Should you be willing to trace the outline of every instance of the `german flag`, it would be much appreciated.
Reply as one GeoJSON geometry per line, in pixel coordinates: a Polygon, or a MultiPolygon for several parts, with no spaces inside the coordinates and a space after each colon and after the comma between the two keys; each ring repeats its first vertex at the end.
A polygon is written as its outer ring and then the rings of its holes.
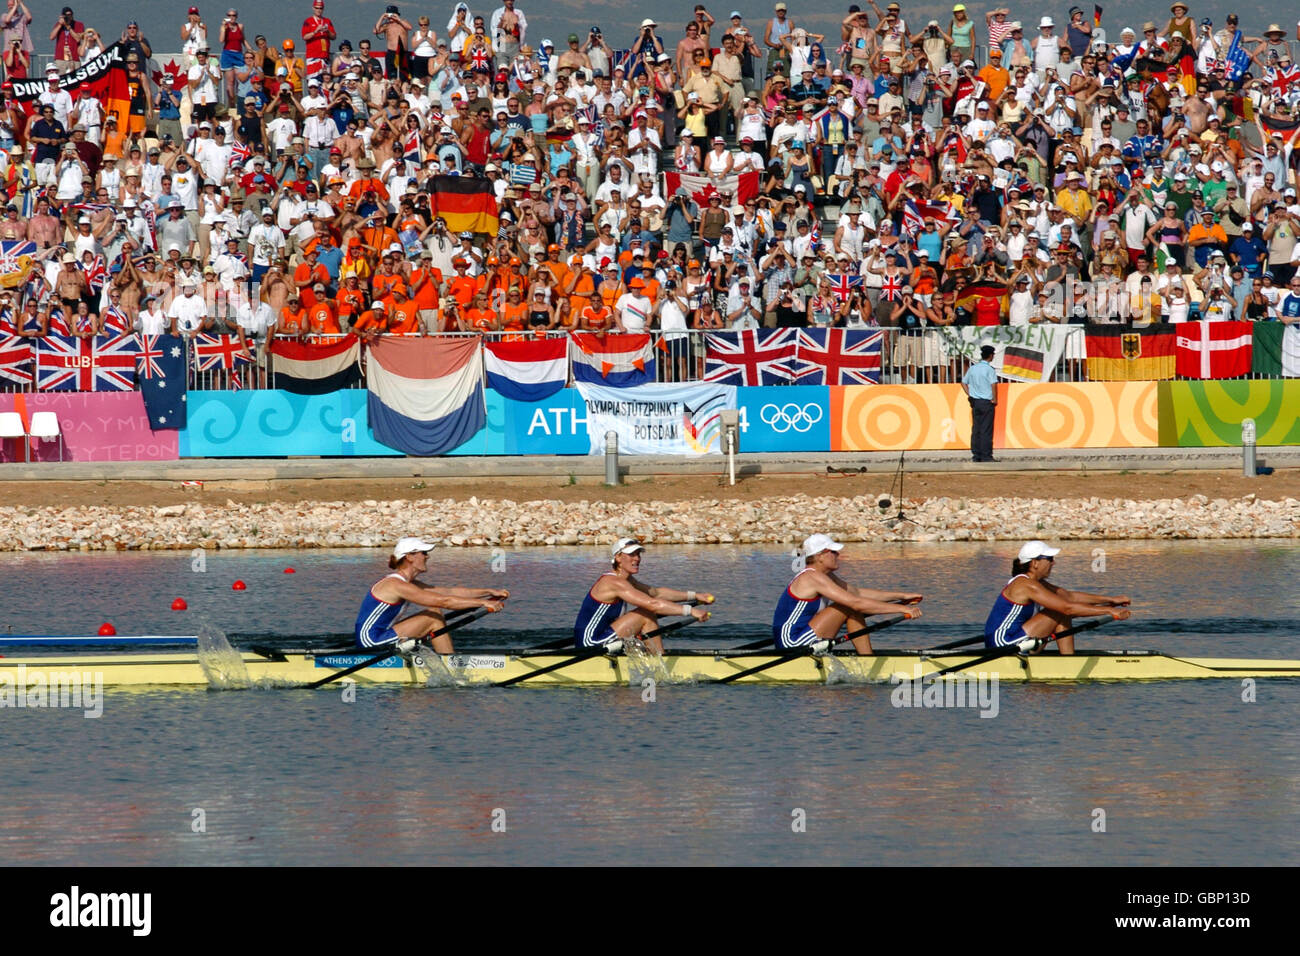
{"type": "Polygon", "coordinates": [[[1009,346],[1004,350],[1001,374],[1008,376],[1036,381],[1043,381],[1044,355],[1040,350],[1016,346],[1009,346]]]}
{"type": "Polygon", "coordinates": [[[1258,118],[1266,134],[1270,137],[1275,135],[1279,136],[1287,143],[1293,142],[1300,132],[1300,119],[1291,116],[1273,113],[1260,113],[1258,118]]]}
{"type": "Polygon", "coordinates": [[[464,176],[436,176],[432,178],[431,205],[433,215],[444,219],[450,232],[468,231],[496,236],[499,227],[498,210],[492,183],[485,178],[480,179],[464,176]]]}
{"type": "Polygon", "coordinates": [[[1173,325],[1157,324],[1145,328],[1119,327],[1089,329],[1086,335],[1088,378],[1093,381],[1147,381],[1173,379],[1176,369],[1176,337],[1173,325]]]}

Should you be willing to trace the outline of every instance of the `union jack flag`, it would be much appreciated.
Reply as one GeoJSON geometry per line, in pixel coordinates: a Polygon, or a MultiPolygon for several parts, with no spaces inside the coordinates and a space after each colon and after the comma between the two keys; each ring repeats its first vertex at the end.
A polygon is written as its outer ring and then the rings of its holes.
{"type": "Polygon", "coordinates": [[[625,75],[630,77],[633,67],[637,65],[635,52],[631,49],[626,48],[614,50],[611,60],[611,76],[614,70],[622,69],[625,71],[625,75]]]}
{"type": "Polygon", "coordinates": [[[196,334],[193,338],[196,371],[205,371],[215,368],[230,370],[252,362],[238,335],[228,334],[196,334]]]}
{"type": "Polygon", "coordinates": [[[19,240],[0,241],[0,288],[14,288],[20,284],[33,263],[33,258],[38,251],[35,242],[19,240]]]}
{"type": "Polygon", "coordinates": [[[37,389],[43,391],[128,391],[134,389],[136,359],[140,350],[135,334],[79,338],[50,334],[38,340],[37,359],[37,389]]]}
{"type": "Polygon", "coordinates": [[[237,140],[231,144],[232,154],[232,164],[242,164],[251,158],[252,153],[251,149],[248,145],[237,140]]]}
{"type": "Polygon", "coordinates": [[[108,273],[107,264],[103,255],[95,255],[89,267],[83,262],[78,262],[78,266],[84,273],[92,292],[99,293],[107,279],[108,273]]]}
{"type": "Polygon", "coordinates": [[[132,332],[132,323],[128,316],[118,308],[111,305],[101,313],[104,329],[116,334],[127,334],[132,332]]]}
{"type": "Polygon", "coordinates": [[[797,329],[795,384],[803,385],[831,385],[880,384],[883,332],[834,328],[824,329],[797,329]]]}
{"type": "Polygon", "coordinates": [[[1294,83],[1300,79],[1300,64],[1292,64],[1288,69],[1280,66],[1267,68],[1266,75],[1270,85],[1278,94],[1285,94],[1294,83]]]}
{"type": "Polygon", "coordinates": [[[0,379],[28,386],[34,380],[31,367],[34,353],[30,340],[16,335],[0,336],[0,379]]]}
{"type": "Polygon", "coordinates": [[[404,160],[414,163],[418,165],[421,160],[421,153],[420,130],[418,128],[407,131],[404,141],[404,160]]]}
{"type": "Polygon", "coordinates": [[[470,51],[470,58],[473,70],[487,69],[490,65],[491,61],[491,56],[486,47],[481,44],[475,44],[470,51]]]}
{"type": "Polygon", "coordinates": [[[863,277],[859,275],[835,274],[827,274],[826,278],[831,284],[832,292],[840,302],[848,301],[854,289],[860,287],[863,282],[863,277]]]}
{"type": "Polygon", "coordinates": [[[915,235],[924,230],[925,219],[915,201],[909,200],[904,204],[902,229],[905,234],[915,235]]]}
{"type": "Polygon", "coordinates": [[[787,384],[792,377],[796,348],[795,329],[768,330],[767,329],[706,333],[706,356],[705,381],[719,384],[738,385],[758,385],[787,384]]]}
{"type": "Polygon", "coordinates": [[[590,132],[596,136],[596,145],[602,148],[605,146],[605,125],[600,117],[598,108],[594,104],[582,108],[577,111],[577,116],[586,118],[591,122],[590,132]]]}
{"type": "Polygon", "coordinates": [[[881,290],[882,297],[888,301],[896,301],[901,299],[904,282],[901,274],[886,274],[883,278],[881,290]]]}

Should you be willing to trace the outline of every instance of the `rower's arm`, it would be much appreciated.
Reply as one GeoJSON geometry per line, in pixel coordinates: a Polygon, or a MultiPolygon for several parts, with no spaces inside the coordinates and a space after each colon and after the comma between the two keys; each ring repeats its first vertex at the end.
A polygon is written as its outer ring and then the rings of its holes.
{"type": "Polygon", "coordinates": [[[1114,596],[1081,591],[1069,590],[1061,588],[1055,588],[1056,592],[1071,601],[1090,603],[1109,606],[1127,606],[1132,602],[1127,595],[1114,596]]]}
{"type": "Polygon", "coordinates": [[[1072,592],[1043,582],[1029,581],[1024,594],[1040,606],[1072,616],[1093,616],[1111,613],[1113,608],[1112,599],[1104,596],[1088,594],[1084,592],[1072,592]]]}
{"type": "Polygon", "coordinates": [[[618,579],[614,583],[613,589],[618,597],[626,603],[662,616],[689,614],[702,620],[708,618],[708,612],[698,610],[685,604],[685,593],[665,589],[649,588],[631,580],[618,579]],[[662,595],[664,592],[683,595],[675,602],[662,595]]]}
{"type": "Polygon", "coordinates": [[[452,610],[471,609],[482,607],[491,607],[495,610],[500,608],[500,598],[495,597],[486,592],[474,592],[469,589],[428,587],[408,582],[395,582],[391,591],[405,601],[426,607],[452,610]],[[471,593],[479,596],[469,596],[471,593]]]}
{"type": "Polygon", "coordinates": [[[877,599],[868,595],[880,593],[845,585],[842,581],[824,573],[815,571],[803,576],[816,590],[816,596],[831,602],[843,605],[868,615],[896,613],[900,611],[909,617],[918,616],[920,612],[903,610],[896,604],[877,599]]]}
{"type": "Polygon", "coordinates": [[[677,602],[696,602],[704,604],[710,604],[714,602],[714,596],[710,593],[659,587],[650,587],[645,589],[651,596],[677,602]]]}
{"type": "Polygon", "coordinates": [[[849,585],[836,574],[827,575],[834,583],[848,591],[861,597],[897,605],[919,604],[923,599],[922,594],[911,592],[902,592],[886,591],[871,589],[849,585]]]}
{"type": "Polygon", "coordinates": [[[494,598],[503,599],[509,596],[508,590],[503,589],[481,588],[443,587],[439,588],[423,585],[416,585],[429,590],[435,590],[446,596],[474,599],[494,598]]]}

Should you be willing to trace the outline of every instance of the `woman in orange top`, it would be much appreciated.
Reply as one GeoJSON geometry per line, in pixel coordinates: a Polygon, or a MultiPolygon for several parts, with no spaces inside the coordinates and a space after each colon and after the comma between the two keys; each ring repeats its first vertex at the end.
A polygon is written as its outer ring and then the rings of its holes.
{"type": "Polygon", "coordinates": [[[592,271],[579,261],[573,268],[569,281],[565,284],[563,291],[568,298],[567,307],[567,313],[575,315],[579,314],[586,305],[591,296],[595,294],[596,284],[596,278],[592,271]]]}
{"type": "Polygon", "coordinates": [[[406,334],[425,333],[425,327],[419,318],[417,304],[412,300],[407,298],[404,286],[395,286],[392,291],[391,306],[389,310],[388,333],[393,334],[406,334]]]}
{"type": "Polygon", "coordinates": [[[480,291],[473,298],[471,307],[465,310],[460,323],[461,331],[485,333],[499,331],[500,327],[500,321],[497,313],[488,307],[487,293],[480,291]]]}
{"type": "Polygon", "coordinates": [[[310,332],[310,326],[306,312],[301,306],[299,296],[296,292],[289,295],[286,306],[281,309],[280,316],[275,328],[274,335],[282,337],[300,337],[310,332]]]}
{"type": "Polygon", "coordinates": [[[618,268],[611,262],[602,271],[601,281],[597,288],[597,294],[605,307],[612,310],[615,304],[625,291],[621,282],[618,277],[618,268]]]}
{"type": "Polygon", "coordinates": [[[409,283],[412,298],[421,310],[437,311],[441,286],[443,282],[443,276],[440,270],[433,266],[427,252],[410,272],[409,283]]]}
{"type": "Polygon", "coordinates": [[[340,277],[355,275],[365,280],[371,275],[372,271],[369,260],[366,256],[366,251],[360,240],[354,237],[349,242],[347,252],[340,266],[340,277]]]}
{"type": "Polygon", "coordinates": [[[524,331],[528,310],[527,306],[522,302],[521,290],[517,287],[513,287],[507,290],[505,303],[502,309],[502,326],[505,331],[519,332],[524,331]]]}

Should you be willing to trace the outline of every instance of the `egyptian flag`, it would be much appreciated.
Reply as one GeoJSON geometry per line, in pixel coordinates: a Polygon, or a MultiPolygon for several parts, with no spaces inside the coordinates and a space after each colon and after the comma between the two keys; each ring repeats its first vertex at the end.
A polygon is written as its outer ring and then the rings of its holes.
{"type": "Polygon", "coordinates": [[[489,180],[464,176],[434,176],[432,180],[431,200],[432,214],[444,218],[449,231],[455,233],[466,231],[496,235],[498,231],[498,208],[492,184],[489,180]]]}
{"type": "Polygon", "coordinates": [[[300,394],[327,394],[338,390],[357,387],[360,382],[360,343],[356,336],[349,334],[324,344],[309,343],[288,339],[275,339],[270,343],[269,352],[273,357],[273,387],[300,394]]]}
{"type": "Polygon", "coordinates": [[[1120,327],[1108,328],[1089,328],[1086,335],[1088,377],[1089,381],[1147,381],[1172,379],[1176,371],[1176,337],[1173,324],[1155,324],[1142,329],[1120,327]]]}
{"type": "Polygon", "coordinates": [[[377,441],[412,456],[432,456],[444,454],[463,444],[486,426],[482,354],[479,337],[437,338],[382,337],[367,351],[368,413],[370,427],[377,441]]]}

